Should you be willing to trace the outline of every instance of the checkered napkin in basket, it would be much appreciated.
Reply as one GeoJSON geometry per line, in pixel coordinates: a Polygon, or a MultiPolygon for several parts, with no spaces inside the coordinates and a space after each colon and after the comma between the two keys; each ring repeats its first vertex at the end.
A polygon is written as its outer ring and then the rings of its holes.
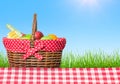
{"type": "Polygon", "coordinates": [[[35,52],[42,50],[43,51],[49,52],[53,52],[62,51],[64,48],[66,43],[66,39],[64,38],[59,38],[56,40],[35,40],[34,43],[34,48],[30,48],[30,40],[22,39],[23,40],[19,39],[13,39],[3,38],[3,43],[7,51],[18,53],[27,53],[23,55],[23,59],[25,59],[32,55],[33,55],[40,60],[42,59],[42,56],[35,52]]]}
{"type": "Polygon", "coordinates": [[[44,84],[42,83],[47,84],[120,84],[120,68],[0,68],[0,84],[44,84]]]}
{"type": "MultiPolygon", "coordinates": [[[[63,50],[65,46],[66,42],[66,39],[64,38],[60,38],[56,40],[35,40],[34,43],[34,47],[38,47],[36,48],[41,47],[40,45],[44,46],[42,48],[43,51],[49,51],[53,52],[63,50]]],[[[24,52],[22,53],[26,52],[26,50],[30,48],[30,40],[22,39],[23,40],[19,39],[11,39],[3,38],[3,43],[6,49],[12,52],[22,52],[20,53],[24,52]]]]}

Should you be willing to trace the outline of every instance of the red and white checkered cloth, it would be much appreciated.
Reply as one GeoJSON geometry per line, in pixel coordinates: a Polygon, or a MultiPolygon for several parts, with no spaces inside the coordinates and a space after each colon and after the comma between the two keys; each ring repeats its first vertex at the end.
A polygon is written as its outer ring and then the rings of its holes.
{"type": "Polygon", "coordinates": [[[41,55],[35,52],[42,50],[43,51],[53,52],[62,51],[64,48],[66,43],[66,39],[64,38],[59,38],[55,40],[35,40],[34,43],[34,48],[31,48],[30,45],[30,40],[24,39],[9,39],[5,37],[3,39],[4,48],[5,46],[6,50],[13,52],[25,53],[27,53],[23,55],[24,60],[25,59],[32,55],[33,55],[40,60],[42,60],[42,55],[41,55]]]}
{"type": "MultiPolygon", "coordinates": [[[[64,38],[59,38],[56,40],[35,40],[34,43],[34,47],[38,50],[42,50],[48,52],[46,51],[50,52],[54,52],[63,50],[66,44],[66,39],[64,38]]],[[[30,50],[30,40],[22,39],[9,39],[5,37],[4,36],[3,41],[4,47],[8,50],[12,52],[17,52],[26,53],[29,48],[30,50]]]]}
{"type": "Polygon", "coordinates": [[[120,68],[0,68],[0,84],[43,84],[41,83],[48,84],[120,84],[120,68]]]}

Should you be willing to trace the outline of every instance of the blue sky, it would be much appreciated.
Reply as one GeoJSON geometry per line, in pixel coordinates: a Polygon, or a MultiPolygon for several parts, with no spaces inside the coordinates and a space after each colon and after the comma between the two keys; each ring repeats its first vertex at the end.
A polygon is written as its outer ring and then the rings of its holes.
{"type": "Polygon", "coordinates": [[[2,38],[6,36],[9,31],[6,27],[7,22],[8,23],[12,25],[18,29],[20,31],[27,34],[31,33],[33,14],[37,12],[38,18],[38,30],[43,32],[46,35],[51,33],[55,34],[60,37],[65,37],[67,40],[67,44],[64,50],[72,51],[76,51],[82,52],[86,50],[94,50],[101,49],[107,52],[111,52],[116,49],[119,49],[120,47],[120,0],[15,0],[4,0],[0,2],[0,50],[5,50],[2,42],[2,38]]]}

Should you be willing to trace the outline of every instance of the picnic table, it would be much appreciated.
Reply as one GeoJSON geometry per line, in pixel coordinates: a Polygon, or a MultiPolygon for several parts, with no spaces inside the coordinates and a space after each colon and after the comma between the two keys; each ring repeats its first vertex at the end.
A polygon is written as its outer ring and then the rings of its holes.
{"type": "Polygon", "coordinates": [[[0,68],[0,84],[43,84],[41,83],[50,84],[94,84],[92,83],[97,84],[120,84],[120,68],[0,68]]]}

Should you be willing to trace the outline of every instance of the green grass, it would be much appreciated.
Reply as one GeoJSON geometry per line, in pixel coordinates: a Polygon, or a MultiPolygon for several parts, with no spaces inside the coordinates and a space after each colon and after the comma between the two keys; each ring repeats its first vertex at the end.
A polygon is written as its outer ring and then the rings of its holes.
{"type": "Polygon", "coordinates": [[[88,51],[83,54],[84,55],[76,54],[71,52],[67,53],[64,53],[61,61],[61,67],[64,68],[105,68],[116,67],[120,67],[120,56],[118,51],[113,52],[113,54],[109,55],[101,51],[97,52],[94,52],[88,51]]]}
{"type": "Polygon", "coordinates": [[[1,52],[0,53],[0,67],[8,67],[8,60],[6,55],[5,57],[5,54],[1,52]]]}
{"type": "MultiPolygon", "coordinates": [[[[61,60],[61,68],[103,68],[116,67],[120,67],[120,55],[118,51],[117,51],[114,52],[110,55],[106,53],[105,53],[102,51],[94,52],[88,51],[83,54],[82,55],[73,53],[74,52],[64,52],[61,60]]],[[[8,61],[7,56],[5,56],[1,51],[0,54],[0,67],[8,67],[8,61]]]]}

